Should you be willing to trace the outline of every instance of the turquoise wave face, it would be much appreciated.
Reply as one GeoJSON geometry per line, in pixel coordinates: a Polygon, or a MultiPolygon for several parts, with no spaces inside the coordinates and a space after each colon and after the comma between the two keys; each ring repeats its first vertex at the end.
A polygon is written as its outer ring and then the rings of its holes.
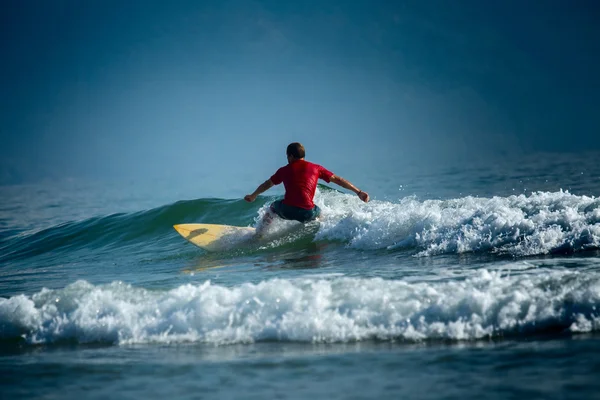
{"type": "Polygon", "coordinates": [[[5,254],[0,258],[0,262],[25,258],[51,252],[62,253],[84,248],[93,249],[109,246],[114,247],[125,246],[137,242],[159,241],[172,235],[172,225],[177,223],[194,222],[204,222],[230,224],[247,224],[252,222],[252,215],[256,213],[254,207],[240,200],[200,199],[179,202],[149,210],[131,213],[123,213],[64,223],[33,233],[21,233],[14,230],[12,237],[4,238],[0,243],[0,249],[5,254]]]}

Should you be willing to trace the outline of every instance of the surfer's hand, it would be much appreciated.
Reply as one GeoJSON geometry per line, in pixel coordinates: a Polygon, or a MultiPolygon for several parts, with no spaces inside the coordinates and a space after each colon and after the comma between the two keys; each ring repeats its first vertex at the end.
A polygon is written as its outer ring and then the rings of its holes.
{"type": "Polygon", "coordinates": [[[367,193],[363,191],[359,191],[358,196],[362,201],[367,202],[369,201],[369,197],[368,193],[367,193]]]}
{"type": "Polygon", "coordinates": [[[249,202],[253,202],[256,198],[256,196],[250,195],[246,195],[244,198],[245,201],[249,202]]]}

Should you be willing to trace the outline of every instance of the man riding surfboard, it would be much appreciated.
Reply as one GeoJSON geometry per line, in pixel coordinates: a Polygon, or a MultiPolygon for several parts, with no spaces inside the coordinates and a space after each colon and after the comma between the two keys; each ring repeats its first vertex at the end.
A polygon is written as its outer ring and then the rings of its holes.
{"type": "Polygon", "coordinates": [[[285,188],[285,195],[283,200],[278,200],[271,204],[270,211],[266,213],[261,224],[262,229],[271,223],[274,213],[283,219],[307,222],[314,220],[320,215],[320,209],[313,202],[318,180],[322,179],[327,182],[332,182],[357,194],[360,199],[365,202],[369,202],[369,195],[346,180],[334,174],[320,165],[305,161],[305,150],[302,144],[296,142],[288,145],[286,152],[288,164],[278,169],[276,173],[260,185],[252,194],[247,195],[243,198],[249,202],[253,202],[257,196],[274,186],[283,183],[285,188]]]}

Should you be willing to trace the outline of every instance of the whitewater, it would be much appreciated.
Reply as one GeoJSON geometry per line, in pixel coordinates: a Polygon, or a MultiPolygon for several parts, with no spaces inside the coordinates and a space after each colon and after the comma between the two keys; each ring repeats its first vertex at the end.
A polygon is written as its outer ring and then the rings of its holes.
{"type": "Polygon", "coordinates": [[[161,293],[151,292],[118,282],[103,286],[95,286],[83,281],[78,281],[61,290],[44,290],[29,297],[23,295],[0,300],[1,339],[22,338],[30,344],[36,344],[74,341],[82,343],[102,342],[110,344],[200,342],[216,344],[249,343],[260,341],[345,342],[374,339],[415,341],[443,339],[468,340],[561,331],[570,332],[592,332],[600,329],[600,274],[583,275],[571,272],[554,272],[542,275],[520,275],[502,278],[500,273],[493,273],[483,270],[475,277],[460,281],[424,283],[337,277],[322,279],[271,280],[229,288],[205,282],[199,285],[186,285],[161,293]]]}

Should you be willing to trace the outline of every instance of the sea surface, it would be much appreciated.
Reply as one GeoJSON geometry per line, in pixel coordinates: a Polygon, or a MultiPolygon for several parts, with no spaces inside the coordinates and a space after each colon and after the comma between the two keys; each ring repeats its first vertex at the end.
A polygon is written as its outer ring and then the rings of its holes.
{"type": "Polygon", "coordinates": [[[352,194],[321,184],[314,199],[324,212],[319,225],[303,226],[277,220],[263,242],[210,254],[183,240],[171,226],[191,222],[253,226],[280,192],[267,192],[252,204],[241,199],[262,181],[248,182],[244,192],[234,185],[216,197],[199,182],[185,186],[169,180],[148,183],[69,180],[0,187],[0,397],[7,399],[203,398],[452,399],[578,399],[600,398],[600,153],[544,153],[467,163],[455,163],[428,169],[408,168],[378,172],[375,166],[338,174],[352,180],[373,196],[367,205],[352,194]]]}

